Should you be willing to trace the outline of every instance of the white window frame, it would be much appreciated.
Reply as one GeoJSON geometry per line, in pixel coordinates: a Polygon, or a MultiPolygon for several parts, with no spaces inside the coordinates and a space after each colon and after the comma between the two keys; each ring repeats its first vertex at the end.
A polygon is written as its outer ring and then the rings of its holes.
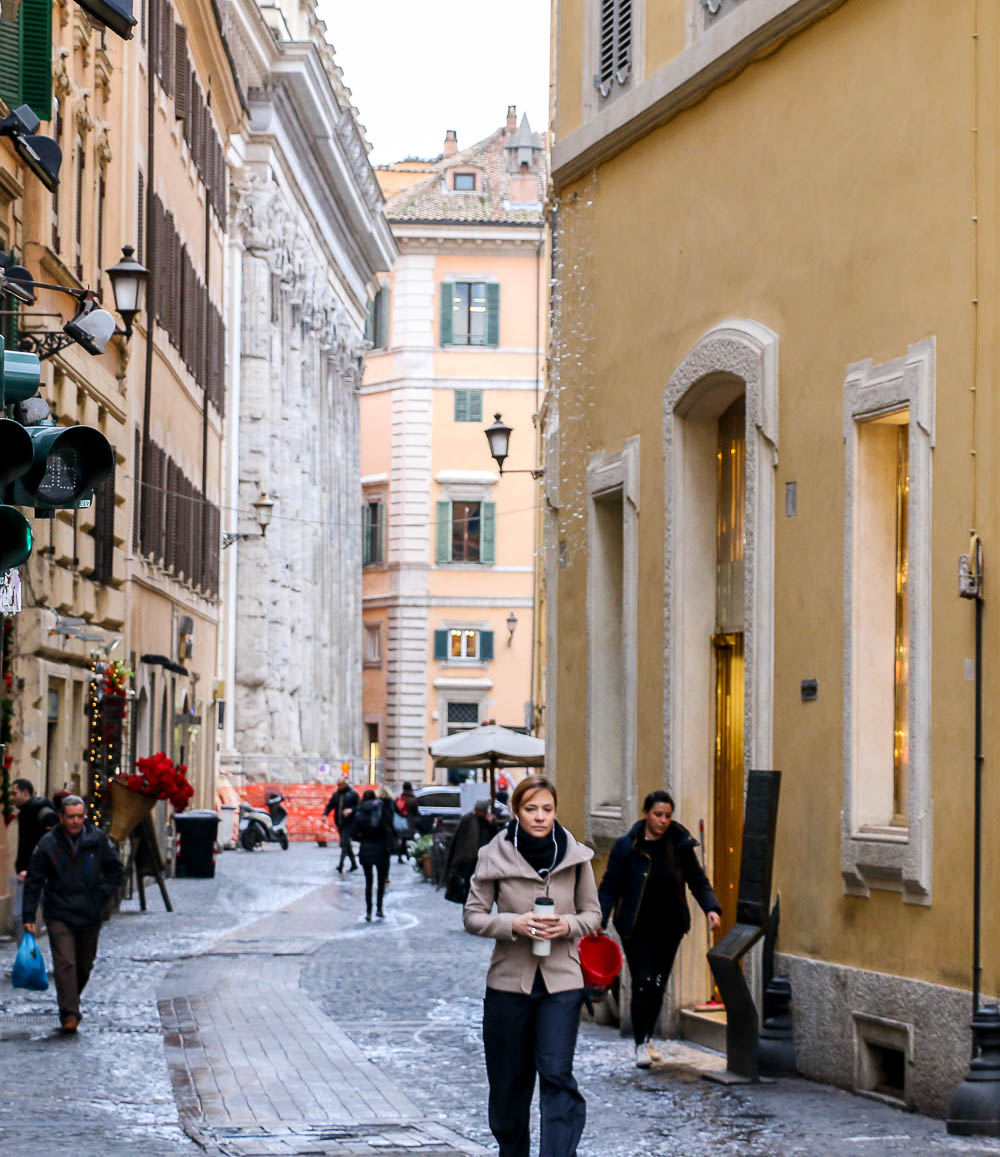
{"type": "Polygon", "coordinates": [[[480,665],[480,643],[481,629],[477,626],[462,625],[445,627],[449,634],[449,641],[448,656],[446,660],[447,665],[480,665]],[[464,644],[470,634],[475,636],[475,653],[471,655],[464,653],[455,657],[451,652],[450,639],[457,631],[463,638],[463,652],[465,649],[464,644]]]}
{"type": "Polygon", "coordinates": [[[844,714],[841,867],[845,894],[868,897],[872,888],[900,892],[905,903],[931,903],[932,803],[930,796],[932,459],[935,436],[935,338],[909,345],[906,356],[876,366],[870,358],[848,365],[844,385],[845,495],[844,580],[844,714]],[[909,599],[909,771],[906,828],[878,829],[865,827],[859,822],[856,785],[865,768],[860,767],[856,669],[860,655],[856,608],[862,561],[857,548],[859,483],[859,426],[869,420],[904,409],[909,411],[908,595],[909,599]]]}
{"type": "Polygon", "coordinates": [[[383,649],[382,645],[383,627],[383,621],[364,621],[364,635],[363,666],[367,668],[378,668],[382,666],[383,660],[383,649]],[[373,639],[376,645],[371,649],[369,645],[373,639]]]}

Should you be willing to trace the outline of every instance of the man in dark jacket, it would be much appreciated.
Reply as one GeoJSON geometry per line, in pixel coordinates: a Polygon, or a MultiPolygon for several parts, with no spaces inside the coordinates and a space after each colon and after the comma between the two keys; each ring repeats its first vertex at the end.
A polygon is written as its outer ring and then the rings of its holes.
{"type": "Polygon", "coordinates": [[[490,802],[487,798],[476,802],[473,812],[467,813],[460,821],[450,844],[446,864],[446,884],[445,899],[464,905],[468,897],[471,878],[475,870],[480,849],[492,840],[498,829],[491,815],[490,802]]]}
{"type": "Polygon", "coordinates": [[[32,782],[24,778],[17,778],[11,784],[11,801],[17,809],[18,843],[15,865],[16,880],[13,919],[16,942],[20,944],[24,934],[22,916],[23,891],[27,868],[32,854],[41,837],[59,821],[54,805],[43,795],[36,795],[32,782]]]}
{"type": "Polygon", "coordinates": [[[324,818],[332,812],[338,832],[341,850],[337,871],[343,873],[345,858],[349,858],[351,863],[350,871],[356,870],[358,866],[352,845],[352,839],[354,834],[355,814],[360,801],[358,794],[351,788],[348,778],[343,777],[324,809],[324,818]]]}
{"type": "Polygon", "coordinates": [[[80,996],[89,978],[97,952],[102,909],[123,881],[123,866],[108,836],[85,821],[85,803],[79,796],[69,795],[62,801],[58,826],[39,840],[28,866],[24,892],[23,915],[25,932],[34,933],[36,911],[44,887],[43,909],[48,930],[53,960],[53,967],[62,1031],[69,1033],[76,1032],[80,1019],[80,996]]]}

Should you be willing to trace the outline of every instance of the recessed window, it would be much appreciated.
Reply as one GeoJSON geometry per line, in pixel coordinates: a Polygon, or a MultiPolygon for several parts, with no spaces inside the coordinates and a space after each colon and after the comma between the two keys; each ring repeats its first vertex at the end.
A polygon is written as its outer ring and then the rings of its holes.
{"type": "Polygon", "coordinates": [[[464,658],[473,659],[478,658],[479,650],[479,630],[468,630],[454,629],[449,632],[449,650],[451,658],[464,658]]]}
{"type": "Polygon", "coordinates": [[[461,563],[477,563],[493,565],[495,557],[495,506],[493,502],[457,500],[437,502],[436,554],[435,560],[438,564],[461,563]]]}
{"type": "Polygon", "coordinates": [[[460,626],[434,630],[434,656],[437,661],[446,663],[477,662],[490,662],[494,656],[494,631],[460,626]]]}
{"type": "Polygon", "coordinates": [[[363,661],[365,666],[381,666],[382,657],[381,652],[382,627],[380,622],[364,623],[364,644],[363,661]]]}
{"type": "Polygon", "coordinates": [[[364,566],[383,564],[385,560],[385,505],[382,500],[364,502],[362,509],[362,541],[364,566]]]}
{"type": "Polygon", "coordinates": [[[500,287],[496,282],[448,281],[441,283],[440,343],[444,346],[499,346],[499,323],[500,287]]]}
{"type": "Polygon", "coordinates": [[[599,18],[599,57],[594,82],[602,98],[608,98],[615,86],[626,87],[632,72],[633,32],[632,0],[601,0],[599,18]]]}
{"type": "Polygon", "coordinates": [[[454,421],[459,422],[482,422],[482,390],[454,390],[454,421]]]}
{"type": "Polygon", "coordinates": [[[449,702],[447,706],[447,730],[449,735],[477,727],[479,723],[479,707],[478,703],[449,702]]]}
{"type": "Polygon", "coordinates": [[[467,172],[462,172],[453,174],[453,185],[454,191],[476,191],[476,177],[475,173],[467,172]]]}

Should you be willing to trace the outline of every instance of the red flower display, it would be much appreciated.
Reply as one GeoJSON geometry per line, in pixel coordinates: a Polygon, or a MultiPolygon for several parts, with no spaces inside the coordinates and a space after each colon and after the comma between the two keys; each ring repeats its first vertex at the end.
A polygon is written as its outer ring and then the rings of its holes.
{"type": "Polygon", "coordinates": [[[151,756],[142,758],[137,761],[137,773],[127,777],[125,783],[128,789],[138,794],[169,800],[176,812],[184,811],[194,794],[194,789],[185,776],[186,765],[176,765],[165,753],[161,752],[151,756]]]}

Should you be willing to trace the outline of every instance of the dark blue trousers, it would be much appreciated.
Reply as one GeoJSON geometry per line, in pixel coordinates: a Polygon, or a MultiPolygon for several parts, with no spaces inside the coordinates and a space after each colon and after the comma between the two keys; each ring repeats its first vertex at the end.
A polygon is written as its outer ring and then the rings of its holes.
{"type": "Polygon", "coordinates": [[[575,1157],[586,1119],[586,1104],[573,1076],[572,1067],[584,990],[548,994],[538,971],[531,995],[487,988],[484,1003],[483,1037],[489,1086],[489,1126],[499,1145],[500,1157],[530,1157],[530,1108],[537,1074],[540,1085],[541,1132],[539,1157],[575,1157]]]}

